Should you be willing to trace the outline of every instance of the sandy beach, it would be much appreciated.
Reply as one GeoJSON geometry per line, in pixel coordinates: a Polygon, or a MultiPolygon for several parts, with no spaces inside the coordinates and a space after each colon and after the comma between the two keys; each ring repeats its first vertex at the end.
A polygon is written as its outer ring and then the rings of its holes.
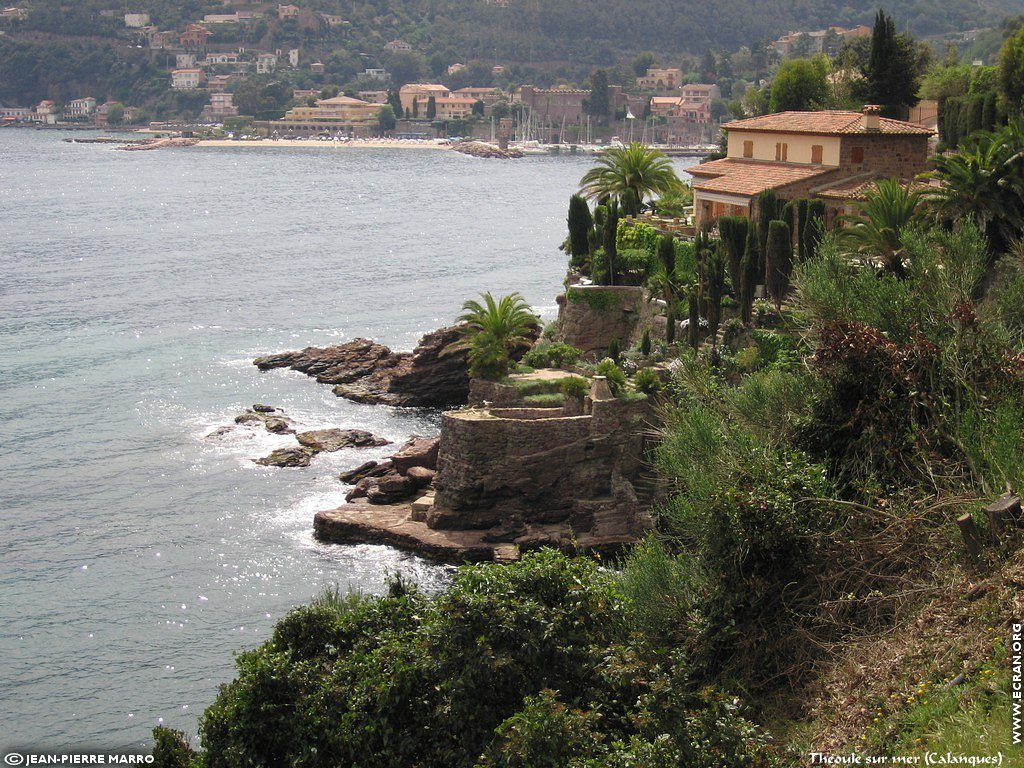
{"type": "Polygon", "coordinates": [[[342,148],[387,149],[399,148],[405,149],[444,150],[451,149],[450,145],[437,143],[432,141],[402,140],[370,139],[359,139],[336,141],[332,140],[300,139],[291,140],[281,139],[243,140],[205,139],[194,144],[199,147],[270,147],[293,148],[317,148],[338,149],[342,148]]]}

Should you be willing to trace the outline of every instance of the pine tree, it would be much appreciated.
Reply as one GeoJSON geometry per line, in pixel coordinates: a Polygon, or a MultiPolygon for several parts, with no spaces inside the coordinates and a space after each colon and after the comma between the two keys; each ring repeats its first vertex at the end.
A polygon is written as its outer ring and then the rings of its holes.
{"type": "Polygon", "coordinates": [[[790,228],[783,220],[770,221],[768,241],[766,252],[767,274],[766,288],[768,293],[774,300],[777,310],[781,311],[781,304],[788,289],[793,263],[792,237],[790,228]]]}

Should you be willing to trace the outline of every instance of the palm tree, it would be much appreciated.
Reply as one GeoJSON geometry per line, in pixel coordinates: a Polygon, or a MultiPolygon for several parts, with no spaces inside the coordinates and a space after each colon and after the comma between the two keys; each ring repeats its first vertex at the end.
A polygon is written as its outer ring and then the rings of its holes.
{"type": "Polygon", "coordinates": [[[481,296],[483,301],[467,300],[463,305],[463,313],[457,318],[463,325],[464,338],[451,348],[469,350],[470,374],[475,377],[498,379],[507,373],[510,361],[517,354],[527,349],[533,342],[540,324],[539,318],[530,311],[529,305],[517,291],[497,300],[488,292],[481,296]]]}
{"type": "Polygon", "coordinates": [[[902,229],[920,220],[923,214],[921,204],[924,194],[923,190],[914,188],[912,182],[902,184],[898,179],[885,179],[878,181],[865,192],[865,199],[860,205],[858,215],[840,217],[842,221],[849,223],[849,227],[839,230],[837,238],[839,243],[849,251],[871,260],[880,260],[885,270],[900,277],[906,276],[903,260],[902,229]]]}
{"type": "Polygon", "coordinates": [[[940,185],[928,198],[940,219],[953,221],[965,216],[972,217],[986,235],[993,259],[1008,250],[1012,243],[1019,239],[1024,228],[1024,119],[1018,117],[998,132],[977,132],[953,155],[938,155],[934,160],[935,169],[925,176],[939,181],[940,185]]]}
{"type": "Polygon", "coordinates": [[[678,192],[683,185],[672,166],[671,161],[661,152],[640,143],[634,143],[626,147],[617,147],[609,149],[597,159],[598,165],[586,173],[579,184],[586,197],[593,199],[611,196],[621,199],[624,194],[631,193],[642,203],[645,197],[678,192]]]}

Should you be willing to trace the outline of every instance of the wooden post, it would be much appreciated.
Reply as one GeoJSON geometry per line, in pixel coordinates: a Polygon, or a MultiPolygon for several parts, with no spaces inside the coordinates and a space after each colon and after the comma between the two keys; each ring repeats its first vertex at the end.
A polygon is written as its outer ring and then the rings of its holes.
{"type": "Polygon", "coordinates": [[[1021,521],[1021,500],[1010,492],[1002,495],[999,499],[986,507],[985,511],[989,525],[991,536],[997,538],[1012,528],[1019,526],[1021,521]]]}
{"type": "Polygon", "coordinates": [[[957,518],[957,524],[968,552],[971,556],[976,558],[980,556],[982,547],[981,536],[979,531],[970,513],[965,513],[957,518]]]}

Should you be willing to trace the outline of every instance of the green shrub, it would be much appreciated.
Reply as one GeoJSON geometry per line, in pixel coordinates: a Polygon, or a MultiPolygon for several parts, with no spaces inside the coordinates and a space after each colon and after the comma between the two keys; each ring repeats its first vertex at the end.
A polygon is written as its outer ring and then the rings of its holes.
{"type": "Polygon", "coordinates": [[[558,368],[569,367],[578,362],[582,355],[582,350],[562,342],[541,342],[529,351],[523,358],[524,362],[536,368],[558,368]]]}
{"type": "Polygon", "coordinates": [[[561,393],[549,393],[547,394],[541,394],[531,395],[524,397],[524,404],[530,407],[553,408],[562,406],[564,402],[565,396],[561,393]]]}
{"type": "Polygon", "coordinates": [[[566,377],[560,380],[560,392],[567,398],[573,398],[579,400],[583,400],[589,392],[590,383],[583,377],[574,376],[572,377],[566,377]]]}
{"type": "Polygon", "coordinates": [[[659,391],[664,387],[661,378],[655,370],[651,368],[641,368],[636,373],[634,379],[634,385],[637,390],[645,394],[653,394],[659,391]]]}
{"type": "Polygon", "coordinates": [[[190,768],[197,759],[197,754],[191,749],[183,732],[167,728],[163,726],[157,726],[153,731],[152,765],[158,768],[190,768]]]}
{"type": "Polygon", "coordinates": [[[617,251],[617,275],[616,284],[625,285],[642,285],[646,281],[654,266],[654,256],[646,250],[632,249],[626,249],[617,251]]]}
{"type": "Polygon", "coordinates": [[[621,352],[621,347],[619,339],[613,338],[610,342],[607,351],[606,357],[612,360],[618,365],[621,352]]]}
{"type": "Polygon", "coordinates": [[[671,554],[665,544],[653,536],[648,536],[631,550],[622,571],[622,588],[626,611],[626,618],[630,625],[645,636],[667,645],[677,644],[698,634],[698,613],[699,597],[706,584],[695,559],[689,556],[671,554]]]}
{"type": "Polygon", "coordinates": [[[619,309],[620,303],[620,296],[613,290],[568,288],[566,297],[569,302],[581,302],[586,304],[592,309],[598,312],[608,312],[619,309]]]}
{"type": "Polygon", "coordinates": [[[609,358],[605,358],[598,363],[595,367],[594,374],[600,376],[604,376],[607,380],[609,386],[613,394],[618,395],[624,387],[626,383],[626,377],[615,361],[609,358]]]}
{"type": "Polygon", "coordinates": [[[651,352],[651,343],[650,328],[645,326],[640,342],[639,349],[640,354],[645,358],[650,356],[651,352]]]}

